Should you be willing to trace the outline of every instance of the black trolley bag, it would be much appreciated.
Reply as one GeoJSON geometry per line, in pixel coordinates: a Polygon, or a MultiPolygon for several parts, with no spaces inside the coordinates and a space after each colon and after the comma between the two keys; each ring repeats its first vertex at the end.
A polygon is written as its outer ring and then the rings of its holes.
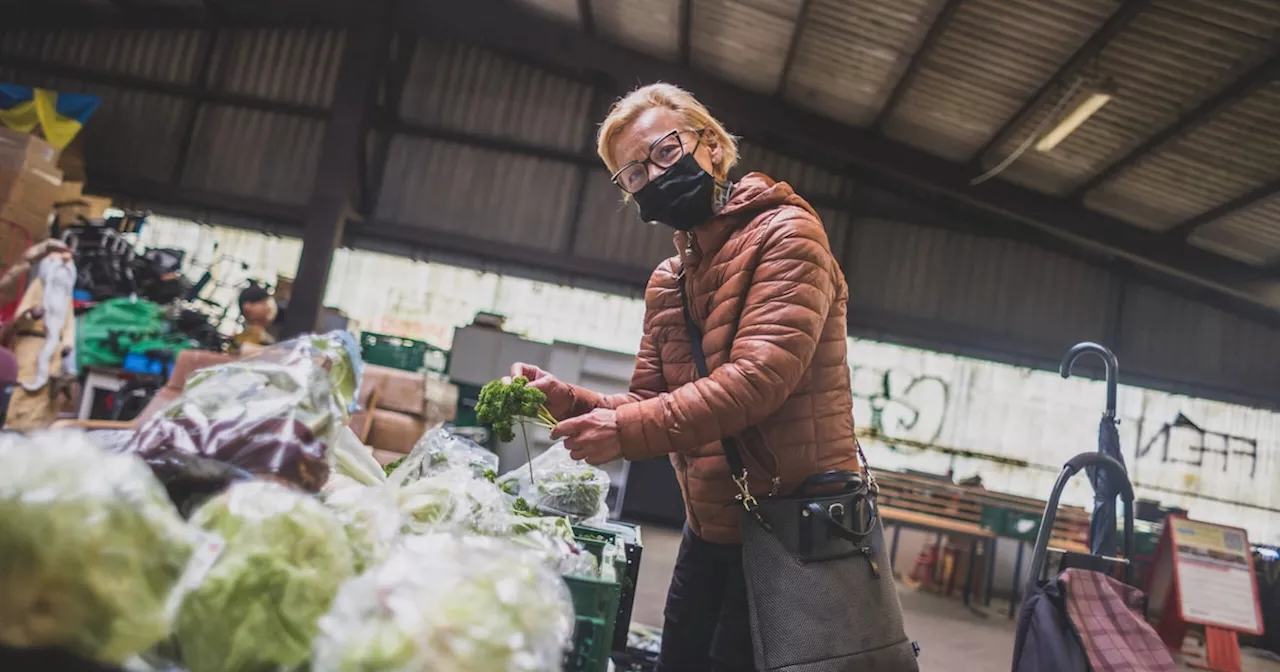
{"type": "MultiPolygon", "coordinates": [[[[918,672],[917,648],[905,634],[903,618],[876,504],[878,490],[859,445],[862,471],[830,471],[813,475],[790,494],[755,498],[747,488],[747,473],[737,439],[731,436],[721,442],[738,494],[743,560],[756,669],[762,672],[918,672]]],[[[709,376],[700,330],[690,311],[683,269],[678,277],[685,322],[699,378],[709,376]]]]}

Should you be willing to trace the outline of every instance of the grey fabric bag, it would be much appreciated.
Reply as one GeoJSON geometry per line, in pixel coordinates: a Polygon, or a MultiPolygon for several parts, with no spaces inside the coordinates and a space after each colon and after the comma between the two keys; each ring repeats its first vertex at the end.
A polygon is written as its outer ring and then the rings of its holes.
{"type": "MultiPolygon", "coordinates": [[[[917,648],[905,633],[902,613],[875,503],[877,488],[859,446],[863,472],[833,471],[813,475],[789,496],[756,498],[747,490],[747,474],[736,439],[728,438],[721,442],[739,493],[742,549],[756,669],[761,672],[918,672],[917,648]],[[880,568],[889,572],[882,578],[880,568]]],[[[698,373],[702,377],[709,375],[702,345],[702,333],[689,312],[683,270],[678,277],[686,324],[698,373]]]]}

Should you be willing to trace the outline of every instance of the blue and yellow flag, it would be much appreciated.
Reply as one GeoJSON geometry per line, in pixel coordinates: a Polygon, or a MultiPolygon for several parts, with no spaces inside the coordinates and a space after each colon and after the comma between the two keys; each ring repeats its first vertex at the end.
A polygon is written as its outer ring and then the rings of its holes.
{"type": "Polygon", "coordinates": [[[59,92],[19,85],[0,83],[0,124],[19,132],[30,133],[39,128],[48,142],[60,151],[69,144],[100,105],[101,99],[96,96],[59,92]]]}

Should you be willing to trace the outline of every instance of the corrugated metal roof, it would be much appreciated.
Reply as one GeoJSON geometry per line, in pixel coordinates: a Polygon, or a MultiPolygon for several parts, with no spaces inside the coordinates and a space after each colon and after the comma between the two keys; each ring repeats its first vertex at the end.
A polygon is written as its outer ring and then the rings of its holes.
{"type": "Polygon", "coordinates": [[[391,146],[386,176],[377,210],[378,220],[427,228],[445,235],[452,233],[544,250],[561,250],[565,248],[570,216],[573,210],[579,168],[559,161],[519,156],[459,144],[396,136],[391,146]]]}
{"type": "Polygon", "coordinates": [[[856,219],[852,226],[851,254],[844,268],[850,284],[850,320],[857,324],[859,309],[966,328],[985,334],[996,334],[1033,351],[1020,353],[1056,357],[1073,342],[1104,338],[1110,275],[1106,271],[1030,245],[999,238],[980,238],[944,229],[876,219],[856,219]]]}
{"type": "Polygon", "coordinates": [[[1276,342],[1280,342],[1280,331],[1240,318],[1205,304],[1184,299],[1142,284],[1130,283],[1126,289],[1121,343],[1117,347],[1127,369],[1156,374],[1171,379],[1198,382],[1212,381],[1224,389],[1274,390],[1275,380],[1280,380],[1280,358],[1275,357],[1276,342]]]}
{"type": "Polygon", "coordinates": [[[967,160],[1011,117],[1105,21],[1119,4],[1117,0],[969,0],[961,4],[921,66],[918,75],[893,116],[885,122],[884,131],[891,137],[951,159],[967,160]]]}
{"type": "Polygon", "coordinates": [[[671,61],[676,60],[679,52],[680,0],[592,0],[593,15],[598,32],[608,39],[636,50],[671,61]]]}
{"type": "Polygon", "coordinates": [[[136,76],[169,83],[189,83],[194,80],[198,49],[203,36],[199,31],[114,30],[87,30],[43,31],[7,30],[0,33],[0,55],[82,68],[92,71],[136,76]]]}
{"type": "Polygon", "coordinates": [[[739,163],[734,172],[735,179],[748,172],[761,172],[778,181],[784,181],[790,184],[800,196],[810,198],[821,197],[836,198],[851,191],[853,187],[852,179],[816,166],[811,163],[762,148],[750,143],[744,142],[739,145],[740,155],[739,163]]]}
{"type": "Polygon", "coordinates": [[[866,125],[875,117],[904,69],[911,53],[918,47],[941,4],[940,0],[904,0],[888,3],[871,0],[812,0],[804,33],[798,46],[786,88],[787,98],[798,105],[838,120],[857,125],[866,125]]]}
{"type": "Polygon", "coordinates": [[[345,41],[345,32],[332,30],[254,30],[228,32],[223,38],[214,62],[220,65],[213,74],[210,81],[213,88],[231,93],[247,95],[268,100],[326,107],[332,103],[338,68],[345,41]]]}
{"type": "Polygon", "coordinates": [[[578,0],[518,0],[523,4],[527,5],[552,18],[566,24],[581,28],[582,26],[578,0]]]}
{"type": "Polygon", "coordinates": [[[692,5],[691,58],[694,67],[759,93],[772,94],[777,88],[801,4],[800,0],[699,0],[692,5]]]}
{"type": "Polygon", "coordinates": [[[402,96],[401,117],[407,121],[488,137],[516,140],[548,148],[572,151],[587,151],[590,145],[595,121],[590,118],[591,89],[584,85],[473,47],[425,42],[418,45],[402,96]]]}
{"type": "MultiPolygon", "coordinates": [[[[1187,12],[1205,4],[1181,0],[1159,0],[1139,16],[1099,54],[1098,73],[1112,78],[1118,87],[1118,95],[1048,154],[1030,150],[1002,175],[1008,179],[1056,194],[1066,193],[1172,123],[1266,56],[1265,40],[1220,22],[1207,22],[1187,12]]],[[[1247,0],[1213,0],[1215,17],[1264,9],[1247,0]]],[[[1267,11],[1254,11],[1255,30],[1280,30],[1280,2],[1267,11]]],[[[1001,149],[1001,157],[1012,151],[1048,112],[1047,108],[1001,149]]]]}
{"type": "Polygon", "coordinates": [[[1164,230],[1212,208],[1219,203],[1245,194],[1280,174],[1280,81],[1276,81],[1157,151],[1088,195],[1085,204],[1131,222],[1159,230],[1164,230]]]}
{"type": "Polygon", "coordinates": [[[586,192],[574,245],[574,253],[584,258],[603,260],[638,269],[652,269],[661,261],[676,254],[669,227],[651,225],[641,221],[636,206],[622,201],[620,191],[612,185],[602,171],[587,172],[586,192]]]}
{"type": "Polygon", "coordinates": [[[1280,196],[1273,196],[1252,207],[1235,212],[1199,228],[1190,238],[1190,242],[1210,250],[1250,263],[1262,265],[1280,262],[1280,196]]]}
{"type": "Polygon", "coordinates": [[[202,189],[287,203],[304,203],[309,200],[318,164],[325,126],[323,121],[281,114],[217,105],[204,105],[199,113],[189,159],[184,175],[184,184],[202,189]]]}

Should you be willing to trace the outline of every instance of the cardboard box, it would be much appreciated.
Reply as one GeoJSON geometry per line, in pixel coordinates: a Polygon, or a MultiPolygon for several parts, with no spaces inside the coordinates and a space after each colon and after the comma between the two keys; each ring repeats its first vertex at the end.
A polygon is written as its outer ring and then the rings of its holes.
{"type": "Polygon", "coordinates": [[[24,237],[13,230],[15,226],[25,232],[26,245],[30,245],[48,238],[50,230],[49,226],[50,212],[46,211],[42,212],[34,211],[24,207],[21,203],[7,202],[0,202],[0,259],[9,262],[12,251],[9,246],[17,239],[24,237]]]}
{"type": "Polygon", "coordinates": [[[82,197],[84,182],[71,179],[64,172],[64,179],[58,190],[58,196],[55,205],[78,200],[82,197]]]}
{"type": "Polygon", "coordinates": [[[60,181],[62,173],[58,169],[59,153],[53,146],[43,139],[30,134],[19,132],[0,126],[0,169],[18,172],[33,169],[56,172],[60,181]]]}
{"type": "Polygon", "coordinates": [[[35,213],[40,213],[46,216],[51,213],[59,197],[62,174],[55,169],[43,168],[31,168],[17,172],[0,165],[0,203],[9,203],[35,213]]]}

